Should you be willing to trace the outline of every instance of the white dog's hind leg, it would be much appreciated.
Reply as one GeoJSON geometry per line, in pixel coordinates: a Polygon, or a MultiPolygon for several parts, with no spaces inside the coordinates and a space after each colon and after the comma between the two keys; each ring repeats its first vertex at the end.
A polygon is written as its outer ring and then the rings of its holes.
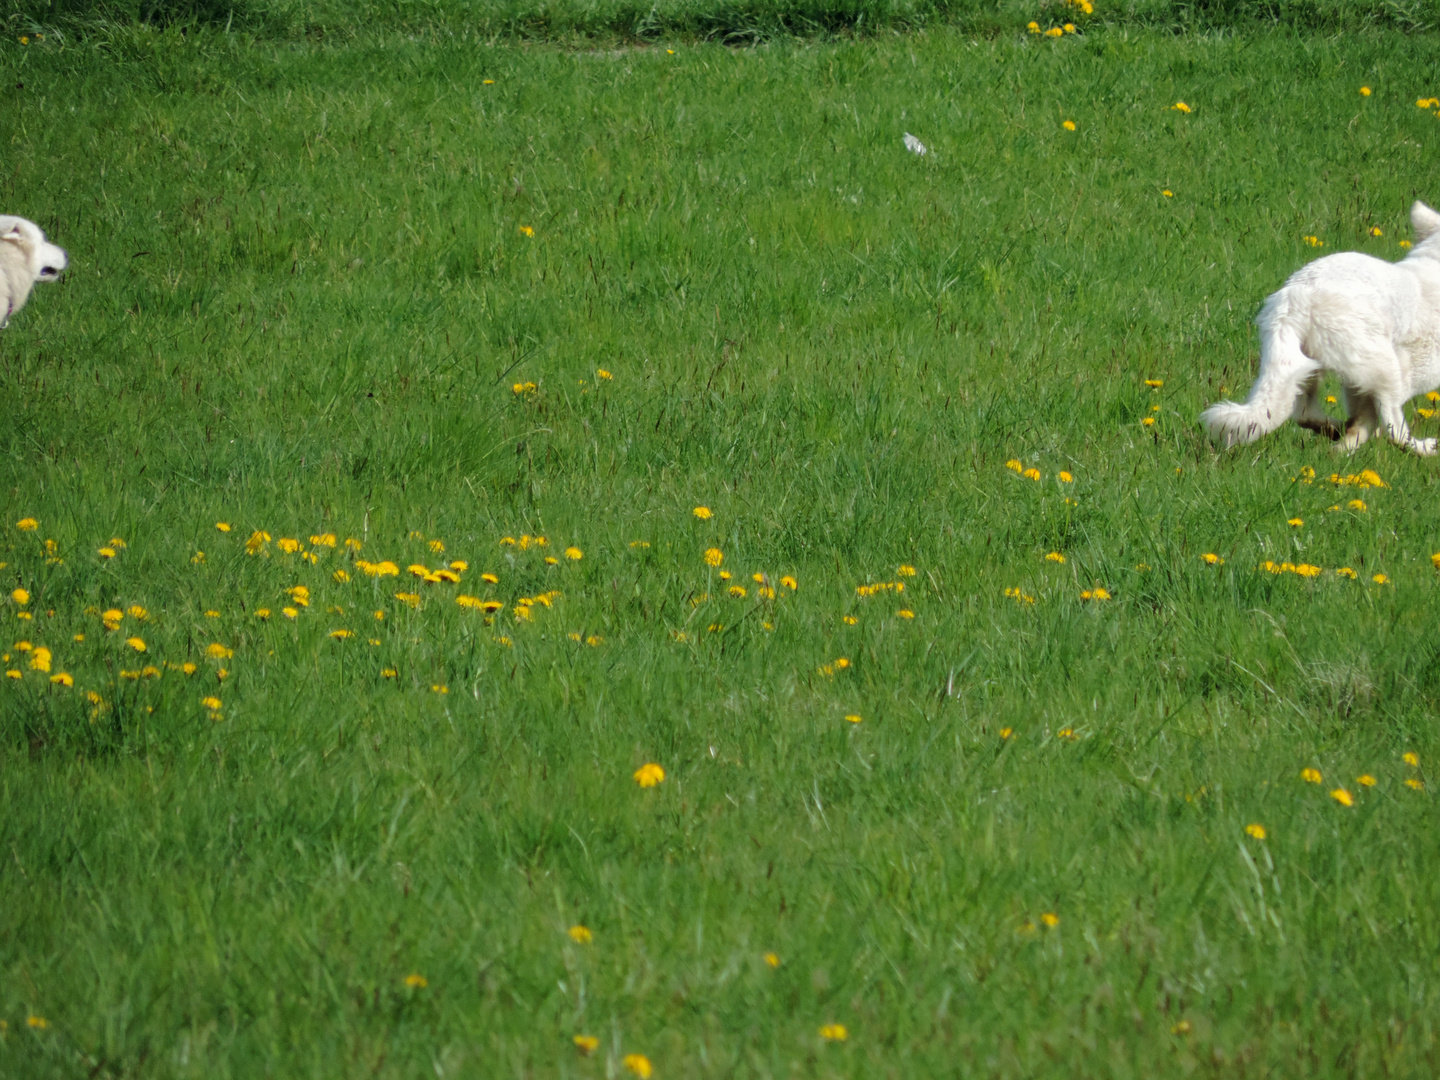
{"type": "Polygon", "coordinates": [[[1355,388],[1347,385],[1345,389],[1346,406],[1348,418],[1345,436],[1340,445],[1345,451],[1353,451],[1365,443],[1379,426],[1379,418],[1374,397],[1355,388]]]}
{"type": "Polygon", "coordinates": [[[1321,407],[1319,397],[1320,373],[1316,372],[1302,387],[1296,401],[1292,416],[1299,426],[1317,432],[1332,440],[1339,440],[1344,433],[1342,426],[1321,407]]]}

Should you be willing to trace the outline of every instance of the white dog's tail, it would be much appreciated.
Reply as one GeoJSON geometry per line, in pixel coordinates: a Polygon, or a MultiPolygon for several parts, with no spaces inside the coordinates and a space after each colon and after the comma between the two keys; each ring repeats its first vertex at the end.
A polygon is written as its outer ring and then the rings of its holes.
{"type": "Polygon", "coordinates": [[[1200,415],[1200,421],[1214,439],[1228,446],[1248,443],[1277,428],[1295,413],[1302,385],[1317,371],[1317,364],[1302,351],[1301,338],[1286,290],[1282,289],[1269,299],[1257,320],[1261,338],[1261,356],[1258,376],[1245,403],[1222,401],[1211,406],[1200,415]]]}

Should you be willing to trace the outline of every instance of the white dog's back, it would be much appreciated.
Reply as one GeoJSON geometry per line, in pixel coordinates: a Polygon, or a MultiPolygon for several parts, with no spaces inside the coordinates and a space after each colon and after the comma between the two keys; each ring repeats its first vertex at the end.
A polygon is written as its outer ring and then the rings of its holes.
{"type": "Polygon", "coordinates": [[[1357,447],[1382,423],[1397,442],[1421,453],[1434,452],[1434,440],[1416,441],[1410,435],[1402,413],[1406,399],[1440,385],[1440,215],[1418,201],[1410,212],[1418,241],[1404,260],[1394,264],[1359,253],[1340,253],[1317,260],[1293,274],[1267,301],[1258,318],[1261,340],[1260,370],[1246,403],[1220,402],[1207,409],[1200,418],[1213,437],[1227,445],[1250,442],[1289,419],[1339,438],[1340,428],[1317,403],[1320,374],[1333,371],[1345,387],[1350,420],[1347,443],[1357,447]]]}

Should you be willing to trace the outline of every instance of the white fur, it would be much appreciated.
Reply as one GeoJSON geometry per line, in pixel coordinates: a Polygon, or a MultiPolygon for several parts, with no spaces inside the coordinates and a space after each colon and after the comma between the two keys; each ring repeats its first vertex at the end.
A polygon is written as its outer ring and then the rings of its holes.
{"type": "Polygon", "coordinates": [[[1411,397],[1440,387],[1440,214],[1417,200],[1410,211],[1416,242],[1405,258],[1395,264],[1355,252],[1331,254],[1300,269],[1268,299],[1257,320],[1262,341],[1259,374],[1244,405],[1225,400],[1206,409],[1199,418],[1214,438],[1228,446],[1251,442],[1291,418],[1304,426],[1342,440],[1345,449],[1355,449],[1381,427],[1396,444],[1424,456],[1436,453],[1436,439],[1414,439],[1406,423],[1402,407],[1411,397]],[[1319,380],[1326,371],[1335,373],[1343,385],[1349,421],[1344,431],[1324,411],[1318,400],[1319,380]]]}
{"type": "Polygon", "coordinates": [[[0,215],[0,330],[7,325],[10,316],[24,305],[35,283],[56,280],[69,263],[65,250],[47,241],[42,230],[32,222],[19,217],[0,215]]]}

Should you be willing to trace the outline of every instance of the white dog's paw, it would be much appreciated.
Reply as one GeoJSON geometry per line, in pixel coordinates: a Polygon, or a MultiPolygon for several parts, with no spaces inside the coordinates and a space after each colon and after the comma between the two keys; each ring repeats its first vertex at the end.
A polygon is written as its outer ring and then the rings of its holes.
{"type": "Polygon", "coordinates": [[[1367,441],[1370,435],[1369,430],[1360,426],[1356,426],[1349,429],[1346,435],[1338,444],[1339,449],[1348,452],[1352,452],[1357,449],[1367,441]]]}
{"type": "Polygon", "coordinates": [[[1410,447],[1415,454],[1422,456],[1434,456],[1437,451],[1437,438],[1415,439],[1411,438],[1410,447]]]}

